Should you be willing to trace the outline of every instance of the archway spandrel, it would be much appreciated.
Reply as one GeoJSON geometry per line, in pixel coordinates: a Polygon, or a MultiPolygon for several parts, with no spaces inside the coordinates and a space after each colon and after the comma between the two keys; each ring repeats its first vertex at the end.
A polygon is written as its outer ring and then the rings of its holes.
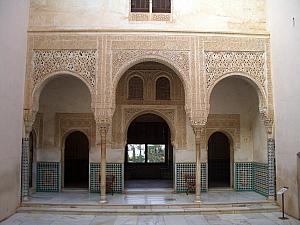
{"type": "Polygon", "coordinates": [[[144,61],[156,61],[171,67],[173,69],[178,72],[181,79],[183,83],[185,88],[189,85],[189,70],[190,70],[189,66],[190,58],[189,51],[172,51],[150,50],[120,50],[118,51],[113,51],[112,56],[112,78],[114,86],[116,86],[120,78],[126,71],[128,69],[135,64],[144,61]]]}
{"type": "Polygon", "coordinates": [[[265,83],[266,79],[265,68],[265,53],[262,51],[249,51],[237,52],[239,51],[231,52],[227,52],[205,51],[205,61],[206,81],[206,85],[208,90],[212,88],[216,82],[216,81],[227,74],[236,72],[239,73],[246,73],[254,80],[257,85],[261,87],[265,90],[265,83]]]}
{"type": "Polygon", "coordinates": [[[48,75],[54,73],[62,71],[72,72],[77,74],[84,79],[91,89],[94,89],[96,85],[96,50],[34,50],[32,62],[33,68],[31,77],[33,89],[41,84],[48,75]]]}

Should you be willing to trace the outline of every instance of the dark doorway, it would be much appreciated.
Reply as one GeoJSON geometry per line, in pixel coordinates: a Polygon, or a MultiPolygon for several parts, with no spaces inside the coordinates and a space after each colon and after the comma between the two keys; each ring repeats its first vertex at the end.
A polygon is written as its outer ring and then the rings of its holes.
{"type": "Polygon", "coordinates": [[[85,134],[79,131],[75,131],[68,135],[66,139],[65,144],[64,161],[65,159],[64,168],[64,186],[68,188],[88,188],[89,174],[89,143],[88,139],[85,134]]]}
{"type": "Polygon", "coordinates": [[[228,139],[226,135],[220,132],[216,132],[210,136],[208,143],[208,182],[209,188],[226,187],[230,187],[230,144],[228,139]]]}
{"type": "Polygon", "coordinates": [[[173,149],[171,144],[170,129],[164,119],[154,114],[145,114],[138,117],[129,125],[127,136],[127,143],[125,151],[125,188],[172,188],[173,170],[173,149]]]}

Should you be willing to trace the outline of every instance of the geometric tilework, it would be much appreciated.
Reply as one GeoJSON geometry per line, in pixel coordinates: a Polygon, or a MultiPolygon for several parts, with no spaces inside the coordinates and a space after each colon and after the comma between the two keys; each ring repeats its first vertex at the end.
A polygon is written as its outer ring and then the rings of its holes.
{"type": "Polygon", "coordinates": [[[37,165],[37,176],[36,191],[39,192],[59,192],[60,190],[60,163],[58,162],[38,162],[37,165]]]}
{"type": "Polygon", "coordinates": [[[259,193],[267,197],[268,195],[268,164],[254,162],[253,165],[253,171],[254,183],[253,187],[255,192],[259,193]]]}
{"type": "MultiPolygon", "coordinates": [[[[186,186],[184,178],[184,176],[182,176],[186,173],[195,176],[195,163],[177,163],[175,164],[176,178],[176,182],[175,180],[176,186],[176,192],[182,193],[180,192],[186,192],[186,186]]],[[[206,192],[207,190],[207,164],[205,163],[201,163],[201,192],[206,192]]]]}
{"type": "Polygon", "coordinates": [[[208,186],[207,177],[207,163],[201,163],[201,192],[207,192],[207,184],[208,186]]]}
{"type": "Polygon", "coordinates": [[[273,138],[268,138],[267,144],[268,156],[268,196],[271,197],[275,197],[276,199],[276,192],[275,194],[276,187],[276,183],[275,164],[275,142],[273,138]]]}
{"type": "MultiPolygon", "coordinates": [[[[123,189],[123,164],[119,163],[107,163],[106,168],[106,174],[110,174],[115,175],[115,182],[113,186],[113,191],[116,193],[122,193],[123,189]]],[[[95,192],[99,193],[100,192],[100,188],[99,177],[101,166],[100,168],[100,163],[90,163],[90,192],[95,192]]]]}
{"type": "Polygon", "coordinates": [[[21,191],[22,199],[24,199],[28,197],[29,193],[29,139],[27,136],[26,138],[22,138],[22,146],[21,165],[21,191]]]}
{"type": "Polygon", "coordinates": [[[249,191],[253,190],[253,166],[252,162],[236,162],[235,165],[235,187],[236,191],[249,191]]]}

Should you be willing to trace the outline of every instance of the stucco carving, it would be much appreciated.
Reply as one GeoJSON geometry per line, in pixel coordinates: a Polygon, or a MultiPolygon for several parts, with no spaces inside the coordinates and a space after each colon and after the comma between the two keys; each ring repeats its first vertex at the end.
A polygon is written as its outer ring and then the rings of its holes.
{"type": "Polygon", "coordinates": [[[55,145],[60,147],[63,143],[60,142],[64,139],[63,138],[68,132],[77,130],[82,132],[86,134],[90,142],[90,146],[95,144],[95,137],[96,133],[95,122],[93,114],[89,113],[57,113],[55,119],[56,126],[55,127],[56,130],[55,135],[55,145]]]}
{"type": "Polygon", "coordinates": [[[46,75],[54,72],[63,71],[68,71],[73,72],[79,75],[89,84],[91,88],[94,88],[96,84],[96,50],[34,50],[33,55],[33,65],[32,82],[34,86],[40,82],[46,75]]]}
{"type": "Polygon", "coordinates": [[[251,52],[247,51],[239,52],[238,51],[234,52],[229,52],[205,51],[205,62],[206,60],[205,66],[207,77],[207,89],[209,89],[215,82],[217,80],[222,76],[229,73],[236,72],[245,72],[250,76],[259,84],[263,87],[265,87],[265,68],[264,70],[265,64],[265,56],[264,52],[260,51],[255,51],[251,52]]]}
{"type": "Polygon", "coordinates": [[[128,64],[129,61],[130,63],[133,59],[146,58],[150,56],[157,56],[157,58],[162,58],[167,60],[165,61],[171,62],[179,71],[184,77],[186,81],[187,80],[189,79],[189,63],[190,59],[188,51],[172,51],[152,50],[115,50],[112,54],[112,75],[115,85],[118,80],[119,77],[116,77],[121,67],[128,64]]]}
{"type": "Polygon", "coordinates": [[[220,131],[218,132],[223,132],[231,138],[233,142],[234,148],[236,150],[240,149],[240,115],[236,114],[228,114],[224,115],[218,114],[210,114],[208,118],[207,124],[206,127],[206,144],[208,141],[210,136],[214,133],[220,131]]]}
{"type": "Polygon", "coordinates": [[[145,109],[145,107],[142,107],[138,108],[125,108],[124,110],[125,120],[125,124],[127,124],[137,115],[145,111],[145,110],[151,112],[151,111],[155,112],[156,111],[160,113],[166,117],[168,119],[172,126],[174,126],[175,122],[175,109],[163,109],[151,108],[145,109]]]}
{"type": "Polygon", "coordinates": [[[36,116],[35,120],[33,124],[33,130],[35,131],[37,140],[37,147],[41,147],[42,146],[43,134],[43,114],[41,113],[37,113],[36,116]]]}

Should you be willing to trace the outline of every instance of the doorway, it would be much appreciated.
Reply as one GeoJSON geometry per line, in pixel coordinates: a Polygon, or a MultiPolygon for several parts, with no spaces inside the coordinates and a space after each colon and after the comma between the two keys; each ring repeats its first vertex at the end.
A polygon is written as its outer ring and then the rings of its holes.
{"type": "Polygon", "coordinates": [[[230,164],[231,162],[230,151],[230,143],[228,137],[224,133],[220,132],[216,132],[210,136],[208,143],[208,188],[229,188],[231,185],[231,168],[230,164]]]}
{"type": "Polygon", "coordinates": [[[89,143],[88,139],[85,134],[79,131],[71,132],[67,137],[65,141],[64,162],[64,188],[88,188],[89,178],[89,143]]]}
{"type": "Polygon", "coordinates": [[[133,120],[128,129],[127,136],[127,143],[125,149],[125,189],[136,188],[173,188],[173,149],[171,143],[170,129],[165,120],[158,115],[148,113],[140,116],[133,120]]]}

